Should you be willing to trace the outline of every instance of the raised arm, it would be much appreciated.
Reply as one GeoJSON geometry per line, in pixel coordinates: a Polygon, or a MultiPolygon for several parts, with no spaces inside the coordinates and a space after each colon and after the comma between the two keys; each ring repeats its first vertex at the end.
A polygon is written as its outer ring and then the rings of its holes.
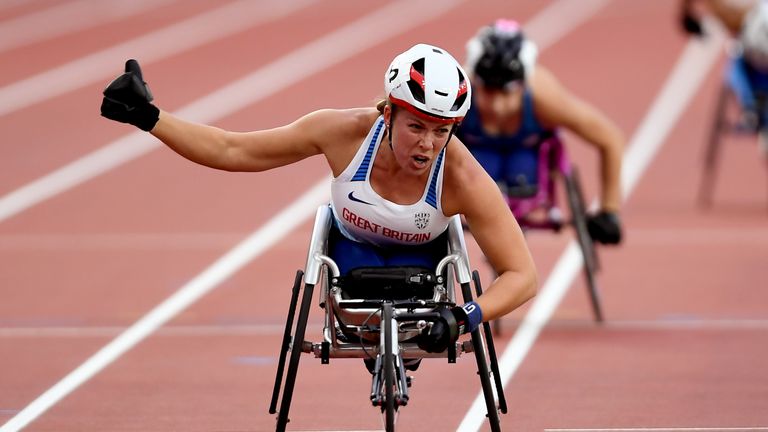
{"type": "Polygon", "coordinates": [[[108,85],[104,92],[101,109],[102,116],[113,120],[131,124],[151,133],[179,154],[196,163],[218,169],[230,171],[261,171],[290,164],[317,154],[324,154],[334,171],[343,165],[351,144],[360,136],[364,136],[369,125],[378,114],[372,109],[334,110],[320,110],[304,116],[290,124],[272,129],[249,132],[231,132],[212,126],[186,121],[156,107],[152,103],[153,97],[142,75],[141,69],[135,60],[126,61],[125,72],[108,85]]]}
{"type": "Polygon", "coordinates": [[[272,129],[249,132],[230,132],[211,126],[188,122],[162,110],[157,124],[150,132],[179,154],[192,161],[210,167],[230,171],[262,171],[290,164],[311,156],[322,153],[322,144],[316,137],[323,136],[324,128],[329,122],[322,120],[326,117],[332,117],[331,113],[317,112],[307,115],[288,125],[272,129]]]}

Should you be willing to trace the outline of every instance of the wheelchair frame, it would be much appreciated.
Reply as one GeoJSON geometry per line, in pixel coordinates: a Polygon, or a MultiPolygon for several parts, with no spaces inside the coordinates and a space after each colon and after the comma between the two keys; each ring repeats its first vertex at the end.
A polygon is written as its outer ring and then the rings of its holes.
{"type": "MultiPolygon", "coordinates": [[[[556,133],[551,137],[540,143],[538,163],[538,189],[532,196],[520,197],[512,197],[505,193],[509,207],[523,230],[551,230],[559,233],[565,223],[573,226],[584,263],[584,275],[595,322],[604,322],[604,317],[600,297],[600,292],[596,277],[600,267],[596,249],[587,229],[586,218],[587,210],[577,169],[571,163],[563,143],[556,133]],[[559,177],[563,181],[571,217],[570,221],[564,221],[557,200],[556,181],[559,177]],[[546,219],[540,220],[531,219],[530,214],[537,210],[544,210],[546,219]]],[[[501,331],[497,328],[497,334],[501,331]]]]}
{"type": "MultiPolygon", "coordinates": [[[[301,354],[310,353],[327,365],[331,358],[370,358],[372,352],[376,354],[370,399],[374,407],[380,407],[384,418],[386,431],[393,431],[398,407],[407,405],[409,381],[405,374],[403,358],[447,358],[451,364],[463,353],[474,352],[491,430],[500,431],[499,412],[508,413],[490,326],[487,322],[471,333],[471,341],[457,342],[442,353],[429,353],[422,350],[413,342],[403,340],[401,328],[420,329],[437,316],[433,307],[454,305],[453,279],[459,282],[464,302],[472,301],[471,283],[474,283],[477,296],[483,294],[478,272],[471,272],[459,216],[454,216],[449,223],[447,241],[447,254],[439,263],[435,272],[437,282],[432,299],[414,301],[355,299],[346,299],[341,296],[340,273],[337,264],[326,255],[332,215],[329,206],[321,206],[317,211],[305,271],[298,270],[294,281],[269,412],[278,414],[276,431],[285,431],[301,354]],[[376,317],[379,321],[378,328],[369,326],[367,335],[377,334],[379,341],[371,342],[361,337],[359,341],[350,342],[338,337],[336,333],[342,328],[336,316],[344,316],[351,321],[376,317]],[[324,310],[324,323],[321,342],[316,343],[304,340],[314,288],[320,286],[320,305],[324,310]],[[498,398],[497,406],[491,381],[492,375],[498,398]],[[299,306],[299,298],[302,282],[305,288],[299,306]],[[294,327],[294,319],[297,306],[300,312],[294,327]],[[276,405],[282,393],[279,411],[276,405]]],[[[364,328],[356,328],[351,330],[362,332],[364,328]]]]}
{"type": "MultiPolygon", "coordinates": [[[[697,200],[700,207],[709,209],[712,205],[712,198],[718,170],[718,161],[722,146],[722,141],[726,135],[752,135],[757,136],[757,132],[747,125],[744,120],[744,110],[729,80],[725,79],[721,86],[715,107],[714,120],[710,129],[703,160],[703,172],[698,192],[697,200]]],[[[732,53],[730,59],[732,63],[738,60],[738,55],[732,53]]],[[[762,106],[757,110],[768,110],[768,106],[762,106]]],[[[768,128],[768,124],[763,127],[768,128]]],[[[768,131],[762,132],[768,134],[768,131]]]]}

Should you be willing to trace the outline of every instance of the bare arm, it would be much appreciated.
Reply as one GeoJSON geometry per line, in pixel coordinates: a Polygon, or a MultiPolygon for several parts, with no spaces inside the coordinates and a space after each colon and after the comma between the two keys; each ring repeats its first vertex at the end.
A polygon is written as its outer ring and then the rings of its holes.
{"type": "Polygon", "coordinates": [[[593,145],[600,152],[601,206],[603,210],[618,212],[621,204],[621,182],[622,158],[625,141],[623,134],[617,126],[601,112],[594,107],[567,91],[551,73],[542,67],[536,70],[534,85],[534,96],[536,100],[537,113],[548,126],[562,126],[573,132],[587,142],[593,145]]]}
{"type": "Polygon", "coordinates": [[[443,199],[443,207],[447,214],[460,213],[464,215],[474,238],[498,275],[499,275],[476,301],[482,310],[484,321],[496,319],[519,307],[535,295],[537,288],[537,275],[534,263],[520,228],[505,202],[497,186],[458,139],[454,138],[450,148],[452,158],[463,160],[458,164],[452,164],[451,171],[446,178],[450,196],[443,199]]]}
{"type": "Polygon", "coordinates": [[[150,132],[179,154],[192,161],[210,167],[230,171],[262,171],[290,164],[317,154],[324,153],[333,168],[336,163],[338,152],[344,150],[344,144],[349,142],[364,130],[368,115],[369,109],[358,110],[319,110],[304,116],[288,125],[271,129],[249,132],[232,132],[211,126],[188,122],[161,110],[159,121],[150,132]]]}
{"type": "Polygon", "coordinates": [[[737,2],[726,0],[682,0],[681,5],[682,13],[687,13],[692,16],[700,19],[703,15],[711,15],[718,19],[733,36],[738,36],[741,31],[745,16],[749,11],[758,2],[737,2]]]}

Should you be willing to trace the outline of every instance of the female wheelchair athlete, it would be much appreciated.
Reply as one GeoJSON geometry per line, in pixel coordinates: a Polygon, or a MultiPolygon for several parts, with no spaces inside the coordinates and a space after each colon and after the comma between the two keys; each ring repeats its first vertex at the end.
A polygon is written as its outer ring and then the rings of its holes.
{"type": "MultiPolygon", "coordinates": [[[[512,184],[504,181],[498,182],[512,212],[523,230],[547,230],[558,232],[566,225],[572,226],[584,261],[584,275],[595,321],[603,323],[604,317],[596,275],[599,270],[599,263],[595,246],[587,227],[587,210],[577,169],[570,161],[561,138],[556,133],[541,141],[537,148],[535,172],[529,173],[536,182],[521,184],[512,184]],[[562,181],[565,191],[570,219],[564,219],[563,212],[558,203],[557,184],[562,181]]],[[[494,324],[497,335],[500,331],[499,322],[495,320],[494,324]]]]}
{"type": "Polygon", "coordinates": [[[462,353],[474,352],[491,430],[500,431],[499,412],[507,412],[491,330],[487,322],[483,324],[483,333],[478,329],[472,332],[470,341],[452,343],[443,353],[430,353],[419,348],[416,340],[422,329],[430,325],[439,315],[439,308],[455,306],[454,280],[459,282],[464,302],[471,301],[473,296],[470,285],[474,282],[476,295],[482,295],[478,272],[471,273],[459,216],[453,216],[445,235],[446,253],[434,270],[396,267],[364,268],[343,278],[336,263],[327,254],[329,237],[332,230],[332,215],[329,206],[321,206],[317,211],[305,269],[296,273],[269,412],[278,414],[276,431],[284,431],[289,421],[288,417],[301,353],[311,353],[325,365],[332,358],[353,358],[372,360],[371,404],[381,410],[386,431],[394,431],[399,408],[408,405],[410,380],[406,375],[407,360],[441,357],[453,364],[462,353]],[[325,311],[321,343],[304,340],[314,287],[320,287],[320,306],[325,311]],[[492,374],[498,399],[498,407],[490,379],[492,374]],[[298,303],[302,281],[304,289],[300,307],[298,303]],[[294,327],[294,318],[297,306],[300,310],[294,327]],[[280,409],[276,405],[281,394],[280,409]]]}

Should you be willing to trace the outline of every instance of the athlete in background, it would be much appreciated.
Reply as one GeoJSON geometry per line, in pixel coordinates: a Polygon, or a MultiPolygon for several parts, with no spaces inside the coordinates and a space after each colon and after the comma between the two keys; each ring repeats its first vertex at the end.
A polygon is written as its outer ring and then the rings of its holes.
{"type": "Polygon", "coordinates": [[[457,134],[494,180],[505,185],[507,191],[525,191],[526,187],[535,187],[539,145],[561,129],[570,130],[600,151],[600,211],[588,216],[587,224],[590,235],[595,241],[606,244],[617,244],[621,242],[622,230],[619,215],[621,204],[620,180],[623,148],[625,140],[619,128],[594,107],[571,93],[560,83],[552,72],[536,62],[537,50],[535,43],[525,37],[519,25],[513,21],[500,19],[493,24],[482,28],[467,42],[465,69],[469,74],[474,89],[472,104],[457,134]]]}

